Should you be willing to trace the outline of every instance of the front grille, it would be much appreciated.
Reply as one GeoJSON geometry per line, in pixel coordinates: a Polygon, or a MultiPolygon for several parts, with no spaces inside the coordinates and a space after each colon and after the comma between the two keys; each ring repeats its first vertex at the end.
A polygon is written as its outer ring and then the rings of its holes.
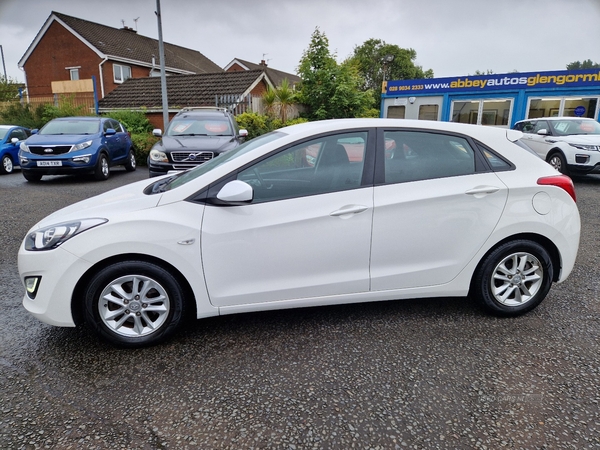
{"type": "Polygon", "coordinates": [[[49,156],[54,155],[68,153],[72,146],[68,145],[69,146],[59,145],[50,145],[46,146],[29,146],[30,152],[37,155],[45,155],[49,156]],[[53,151],[46,151],[51,150],[53,151]]]}
{"type": "Polygon", "coordinates": [[[171,154],[172,160],[177,163],[185,163],[200,164],[204,162],[208,161],[214,157],[214,153],[213,152],[173,151],[171,154]]]}

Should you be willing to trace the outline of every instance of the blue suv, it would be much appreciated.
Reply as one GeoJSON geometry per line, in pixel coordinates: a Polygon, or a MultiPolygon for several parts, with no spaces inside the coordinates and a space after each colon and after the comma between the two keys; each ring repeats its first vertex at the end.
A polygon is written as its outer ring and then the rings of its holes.
{"type": "Polygon", "coordinates": [[[110,167],[116,165],[123,165],[128,172],[136,169],[135,155],[133,151],[130,135],[120,123],[114,119],[103,117],[70,117],[53,119],[38,131],[32,129],[32,136],[20,145],[19,158],[22,175],[29,181],[39,181],[43,175],[73,174],[91,172],[97,180],[106,180],[110,174],[110,167]]]}

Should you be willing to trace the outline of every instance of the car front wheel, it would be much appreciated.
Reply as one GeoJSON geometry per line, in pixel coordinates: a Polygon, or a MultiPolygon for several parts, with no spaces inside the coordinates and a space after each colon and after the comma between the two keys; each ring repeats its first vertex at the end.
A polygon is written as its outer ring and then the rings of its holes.
{"type": "Polygon", "coordinates": [[[548,163],[554,167],[554,168],[560,172],[565,175],[568,175],[569,173],[566,161],[564,157],[561,153],[557,152],[558,153],[553,153],[548,159],[548,163]]]}
{"type": "Polygon", "coordinates": [[[9,174],[13,172],[14,168],[12,160],[9,155],[4,155],[2,158],[2,163],[0,166],[0,173],[5,174],[9,174]]]}
{"type": "Polygon", "coordinates": [[[475,296],[488,311],[498,315],[509,316],[516,316],[534,309],[546,296],[550,289],[552,282],[553,267],[551,259],[547,251],[538,243],[526,240],[517,240],[505,243],[490,253],[480,264],[473,281],[472,292],[475,296]]]}
{"type": "Polygon", "coordinates": [[[143,261],[128,261],[114,264],[99,271],[90,281],[85,291],[85,319],[88,326],[99,336],[116,346],[133,348],[158,344],[174,333],[183,320],[184,312],[184,302],[182,290],[176,279],[168,272],[158,265],[143,261]]]}

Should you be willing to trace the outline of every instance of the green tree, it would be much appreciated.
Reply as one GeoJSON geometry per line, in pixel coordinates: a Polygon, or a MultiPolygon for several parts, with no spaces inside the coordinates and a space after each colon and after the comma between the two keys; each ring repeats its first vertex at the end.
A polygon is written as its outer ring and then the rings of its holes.
{"type": "Polygon", "coordinates": [[[417,54],[414,49],[405,49],[393,44],[389,44],[379,39],[369,39],[361,45],[354,48],[354,53],[348,60],[357,67],[358,73],[364,80],[363,90],[371,90],[375,93],[373,106],[379,109],[380,95],[383,80],[401,80],[433,78],[434,74],[431,69],[424,71],[421,66],[415,64],[417,54]]]}
{"type": "Polygon", "coordinates": [[[308,107],[307,116],[310,120],[355,117],[364,115],[370,104],[370,95],[363,90],[364,81],[352,64],[338,64],[334,55],[329,50],[329,42],[325,34],[321,32],[317,27],[311,37],[311,41],[308,48],[304,52],[298,68],[298,73],[301,78],[300,89],[298,96],[299,101],[308,107]]]}
{"type": "Polygon", "coordinates": [[[22,87],[22,84],[17,82],[18,81],[8,78],[8,79],[3,76],[0,76],[0,101],[13,101],[19,99],[19,88],[22,87]]]}
{"type": "Polygon", "coordinates": [[[589,69],[600,68],[600,63],[598,63],[594,62],[590,59],[586,60],[582,61],[584,62],[577,61],[570,63],[566,66],[567,70],[572,70],[589,69]]]}

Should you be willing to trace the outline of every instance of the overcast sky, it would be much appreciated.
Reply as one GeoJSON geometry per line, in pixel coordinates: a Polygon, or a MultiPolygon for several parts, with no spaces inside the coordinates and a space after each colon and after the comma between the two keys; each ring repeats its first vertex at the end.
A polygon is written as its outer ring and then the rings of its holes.
{"type": "MultiPolygon", "coordinates": [[[[272,68],[294,73],[316,26],[328,37],[331,51],[336,53],[339,62],[348,57],[356,47],[372,37],[404,48],[413,48],[417,53],[417,64],[426,69],[433,69],[435,77],[462,76],[489,69],[495,73],[564,70],[569,62],[589,59],[600,63],[600,0],[294,0],[161,0],[163,41],[197,50],[222,67],[236,57],[257,63],[264,58],[272,68]]],[[[19,62],[52,10],[117,28],[124,25],[137,29],[139,34],[158,39],[155,0],[0,0],[0,38],[8,77],[24,82],[23,72],[17,67],[19,62]]]]}

